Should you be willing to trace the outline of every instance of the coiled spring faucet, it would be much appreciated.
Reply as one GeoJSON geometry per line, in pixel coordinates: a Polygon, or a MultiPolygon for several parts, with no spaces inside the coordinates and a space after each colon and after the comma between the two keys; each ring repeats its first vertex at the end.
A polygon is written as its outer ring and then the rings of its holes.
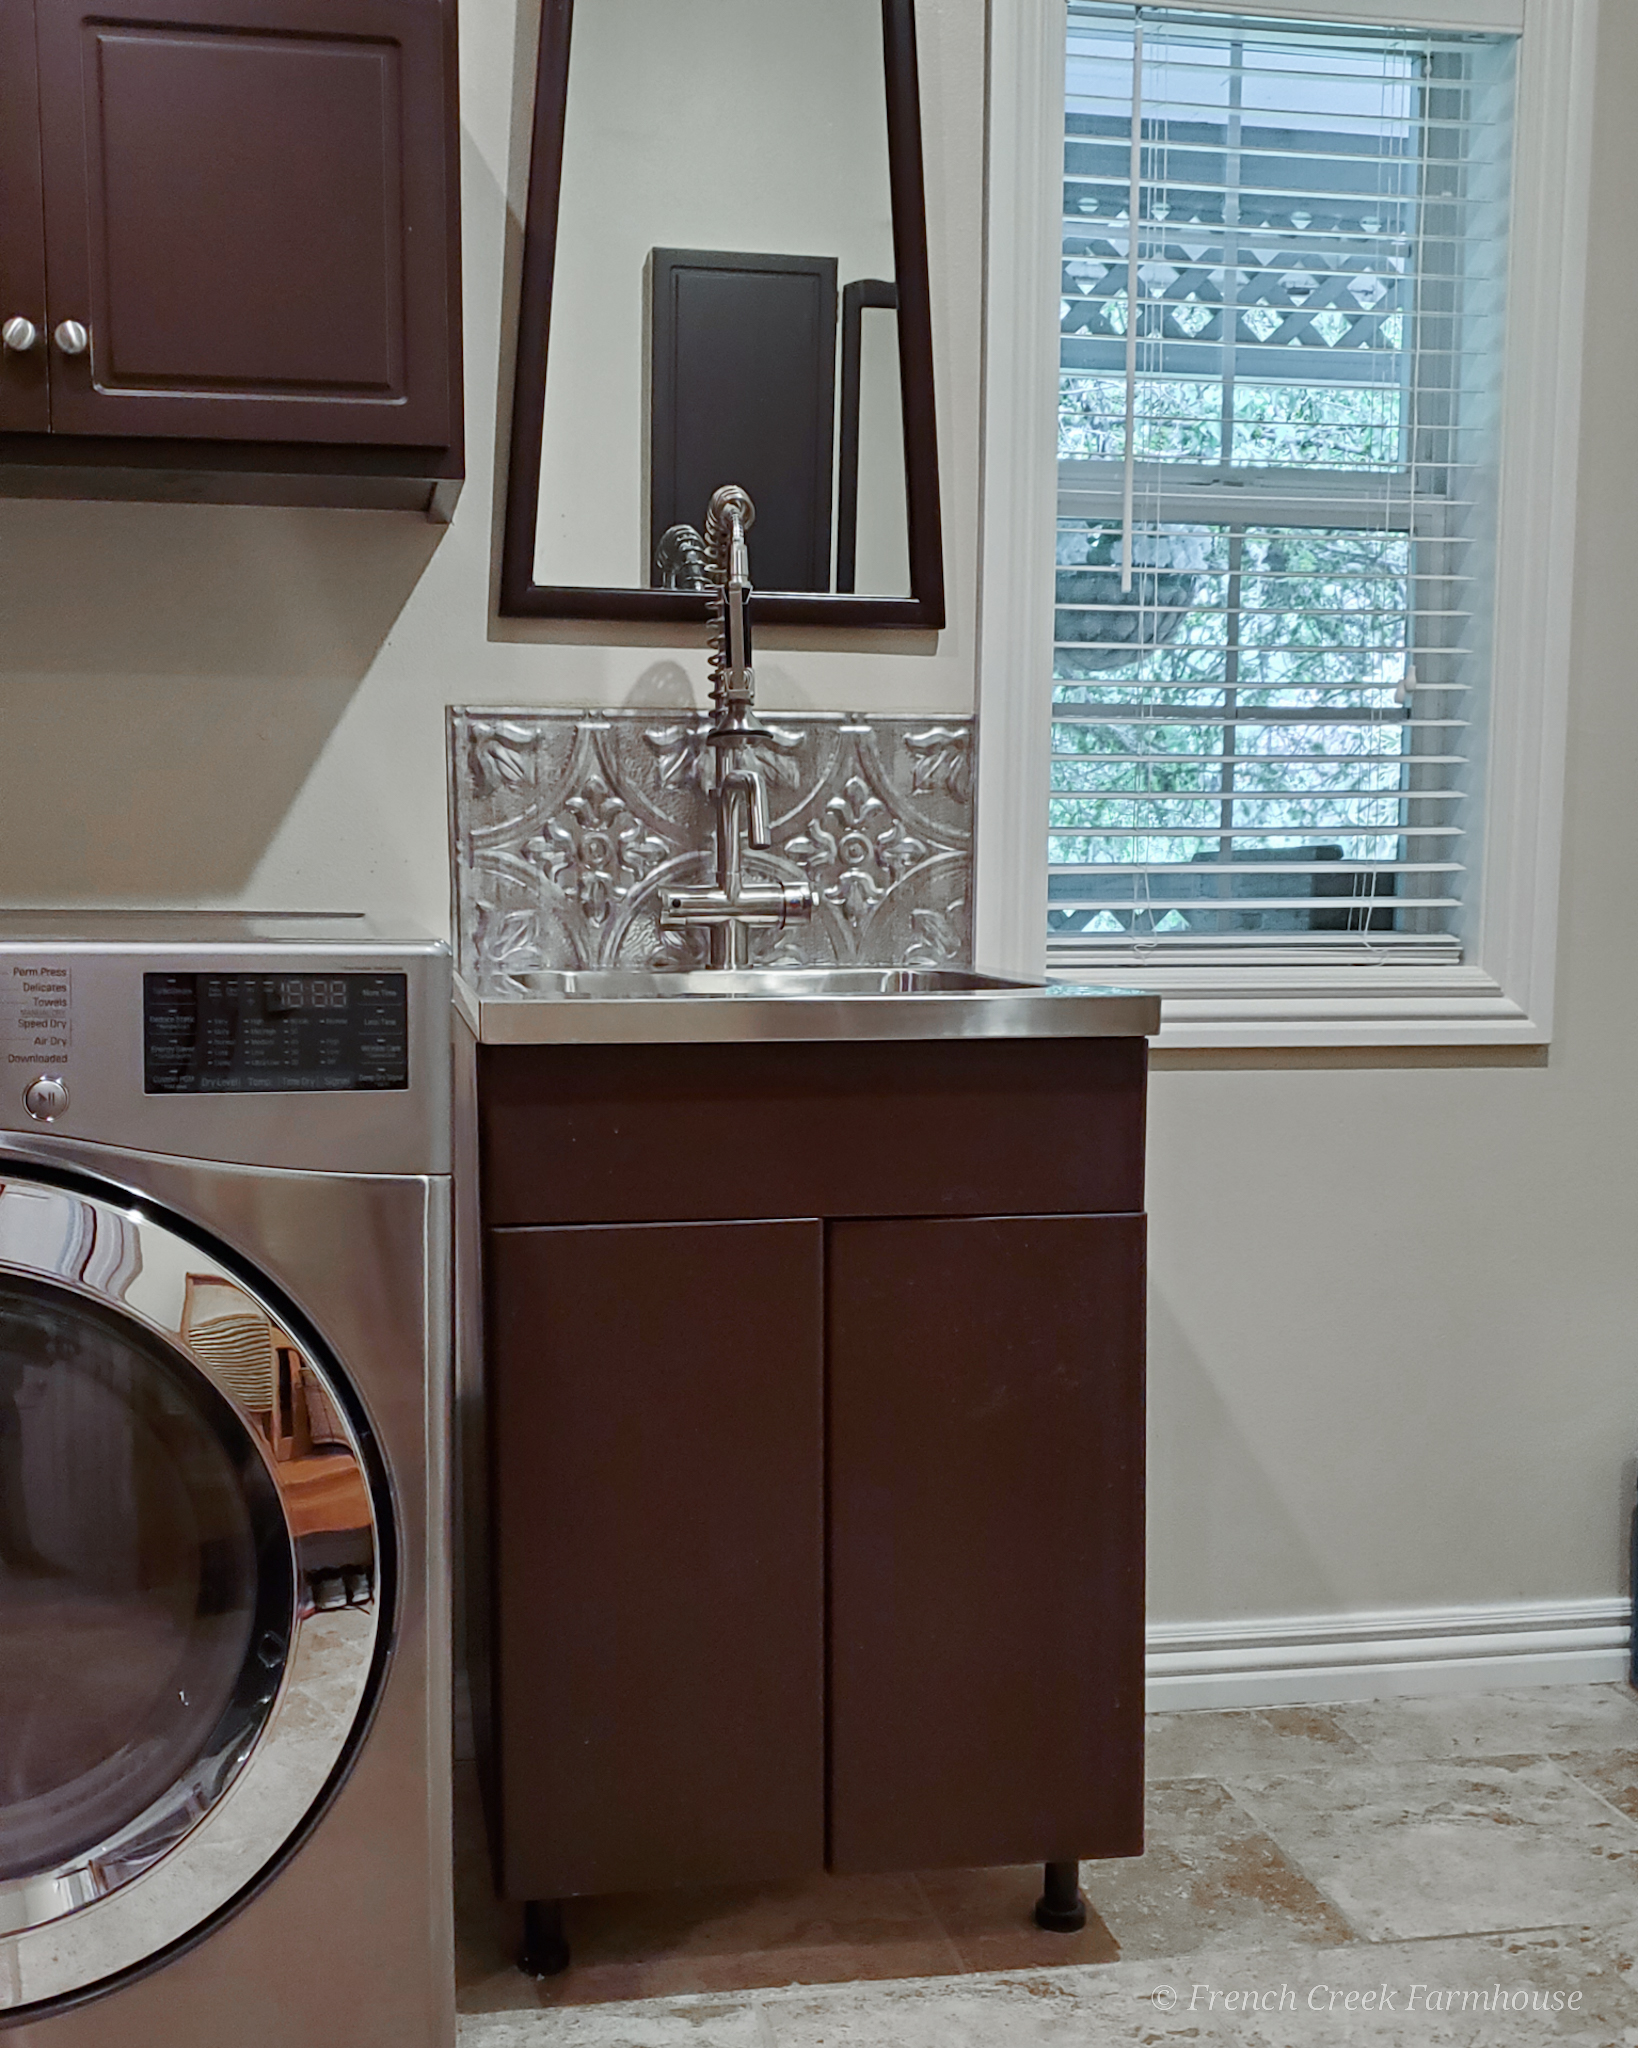
{"type": "Polygon", "coordinates": [[[728,484],[712,494],[704,531],[704,553],[710,588],[712,719],[704,737],[702,780],[715,807],[715,884],[670,889],[663,893],[659,923],[666,929],[706,928],[712,968],[741,969],[748,965],[751,929],[780,927],[812,916],[813,895],[806,883],[747,879],[746,852],[771,850],[766,785],[755,755],[758,745],[776,738],[755,719],[750,617],[751,584],[746,536],[756,514],[746,491],[728,484]]]}

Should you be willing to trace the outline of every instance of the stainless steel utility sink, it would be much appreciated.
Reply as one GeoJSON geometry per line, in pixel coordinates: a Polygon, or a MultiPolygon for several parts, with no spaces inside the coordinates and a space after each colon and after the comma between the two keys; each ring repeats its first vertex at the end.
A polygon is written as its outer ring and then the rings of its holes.
{"type": "Polygon", "coordinates": [[[480,1041],[490,1044],[1144,1036],[1159,1030],[1159,999],[1126,989],[1023,982],[963,969],[849,967],[691,971],[553,970],[506,975],[478,992],[457,977],[457,1004],[480,1041]]]}
{"type": "Polygon", "coordinates": [[[966,970],[855,967],[648,972],[633,970],[566,970],[529,973],[509,977],[526,996],[586,1000],[631,999],[711,999],[853,997],[968,993],[981,990],[1020,990],[1032,985],[966,970]]]}

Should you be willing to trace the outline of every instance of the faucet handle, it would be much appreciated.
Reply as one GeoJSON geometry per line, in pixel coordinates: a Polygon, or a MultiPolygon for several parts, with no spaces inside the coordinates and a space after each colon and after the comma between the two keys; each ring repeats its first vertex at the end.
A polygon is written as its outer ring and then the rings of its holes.
{"type": "Polygon", "coordinates": [[[748,785],[748,844],[752,849],[764,851],[771,848],[765,778],[758,770],[746,770],[748,785]]]}
{"type": "Polygon", "coordinates": [[[720,808],[736,790],[744,795],[746,818],[745,843],[754,850],[765,851],[771,849],[766,788],[763,776],[757,768],[736,759],[732,765],[719,771],[714,793],[719,805],[719,818],[725,815],[720,808]]]}

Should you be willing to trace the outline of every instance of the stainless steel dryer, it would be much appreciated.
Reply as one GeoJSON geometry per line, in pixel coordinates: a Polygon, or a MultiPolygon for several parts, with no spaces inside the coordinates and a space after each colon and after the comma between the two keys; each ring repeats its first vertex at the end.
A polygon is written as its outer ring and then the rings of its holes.
{"type": "Polygon", "coordinates": [[[446,2048],[454,2039],[450,1889],[447,1560],[448,958],[436,942],[382,934],[362,918],[0,914],[0,2033],[37,2048],[446,2048]]]}

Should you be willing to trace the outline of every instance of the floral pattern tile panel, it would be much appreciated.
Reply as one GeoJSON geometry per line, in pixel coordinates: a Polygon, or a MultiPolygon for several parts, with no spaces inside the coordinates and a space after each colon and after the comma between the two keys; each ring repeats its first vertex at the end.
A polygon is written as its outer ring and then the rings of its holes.
{"type": "MultiPolygon", "coordinates": [[[[662,929],[658,913],[663,890],[714,878],[712,751],[703,714],[632,711],[456,710],[450,728],[455,912],[459,970],[481,994],[505,994],[520,973],[573,968],[684,969],[707,965],[705,933],[662,929]]],[[[771,881],[807,881],[815,904],[812,920],[752,936],[755,966],[961,966],[971,963],[972,719],[913,719],[839,713],[767,714],[758,762],[768,790],[771,849],[748,856],[748,872],[771,881]]]]}

